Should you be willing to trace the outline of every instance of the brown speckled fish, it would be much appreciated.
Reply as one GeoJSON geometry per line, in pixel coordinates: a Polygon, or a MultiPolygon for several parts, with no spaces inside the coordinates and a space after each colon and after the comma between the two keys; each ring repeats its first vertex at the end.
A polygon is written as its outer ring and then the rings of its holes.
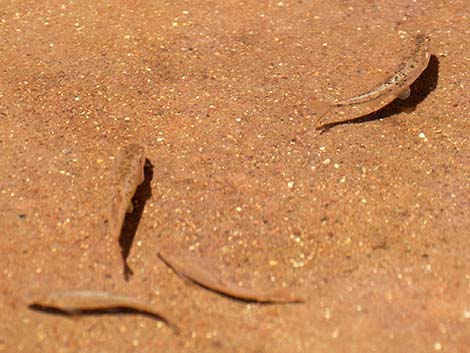
{"type": "Polygon", "coordinates": [[[110,312],[128,309],[137,313],[141,313],[154,318],[165,322],[176,331],[178,331],[177,326],[172,323],[168,318],[168,316],[164,314],[156,307],[139,299],[107,292],[83,290],[74,290],[72,291],[59,291],[50,293],[35,300],[29,305],[30,309],[45,311],[56,310],[63,314],[70,315],[77,315],[98,312],[110,312]]]}
{"type": "Polygon", "coordinates": [[[222,279],[219,273],[200,258],[190,253],[179,250],[168,253],[159,252],[160,259],[178,274],[209,290],[222,294],[226,296],[245,301],[263,303],[285,303],[303,303],[304,299],[292,293],[288,290],[263,291],[252,288],[241,287],[230,281],[222,279]]]}
{"type": "Polygon", "coordinates": [[[320,101],[314,97],[312,103],[313,112],[320,118],[316,126],[320,126],[324,116],[328,113],[337,108],[348,106],[364,105],[370,108],[363,115],[377,111],[397,98],[402,99],[407,99],[410,94],[410,85],[418,78],[428,65],[430,58],[429,46],[430,38],[426,35],[420,33],[415,36],[415,47],[411,54],[404,59],[393,75],[373,89],[369,91],[348,99],[335,102],[320,101]]]}
{"type": "Polygon", "coordinates": [[[113,190],[109,223],[111,234],[118,237],[122,228],[126,213],[133,213],[132,199],[138,186],[144,181],[145,149],[142,145],[134,143],[128,145],[122,149],[115,162],[113,190]]]}

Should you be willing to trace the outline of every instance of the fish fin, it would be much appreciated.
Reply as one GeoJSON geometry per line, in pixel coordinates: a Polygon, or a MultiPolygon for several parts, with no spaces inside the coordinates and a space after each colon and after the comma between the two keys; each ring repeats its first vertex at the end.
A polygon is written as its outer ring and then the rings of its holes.
{"type": "Polygon", "coordinates": [[[317,99],[316,97],[312,97],[311,103],[311,107],[314,113],[317,117],[318,119],[316,123],[316,128],[318,129],[322,124],[323,117],[334,108],[334,105],[326,101],[322,101],[317,99]]]}
{"type": "Polygon", "coordinates": [[[315,97],[312,97],[311,103],[311,107],[314,113],[320,118],[333,109],[333,105],[328,102],[319,100],[315,97]]]}
{"type": "Polygon", "coordinates": [[[409,98],[411,91],[410,92],[410,87],[406,87],[405,89],[400,92],[399,93],[397,97],[398,98],[401,100],[407,100],[405,99],[409,98]]]}

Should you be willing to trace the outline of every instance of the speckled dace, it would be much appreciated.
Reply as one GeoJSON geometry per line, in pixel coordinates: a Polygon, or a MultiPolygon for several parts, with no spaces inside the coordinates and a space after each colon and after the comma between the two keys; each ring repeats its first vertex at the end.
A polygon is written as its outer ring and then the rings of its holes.
{"type": "Polygon", "coordinates": [[[313,96],[312,107],[313,111],[319,118],[317,126],[321,126],[324,116],[335,109],[341,107],[363,105],[369,108],[363,115],[377,111],[397,98],[402,99],[407,99],[410,95],[410,86],[422,73],[428,65],[430,58],[429,45],[430,37],[420,33],[415,36],[415,49],[402,62],[398,67],[393,75],[371,90],[351,98],[335,102],[321,101],[313,96]]]}
{"type": "Polygon", "coordinates": [[[158,307],[133,297],[125,296],[109,292],[86,290],[72,290],[70,291],[56,291],[40,297],[33,301],[29,306],[31,309],[47,311],[51,309],[55,309],[64,314],[71,315],[77,315],[89,313],[104,312],[110,312],[127,309],[139,313],[145,314],[154,318],[161,320],[166,323],[177,332],[179,331],[178,327],[168,319],[168,315],[163,313],[158,307]]]}
{"type": "Polygon", "coordinates": [[[114,176],[113,191],[112,195],[111,208],[109,219],[109,223],[111,234],[119,236],[125,217],[125,213],[133,213],[132,199],[138,186],[144,181],[145,149],[143,145],[134,143],[128,145],[122,149],[116,159],[113,172],[114,176]]]}

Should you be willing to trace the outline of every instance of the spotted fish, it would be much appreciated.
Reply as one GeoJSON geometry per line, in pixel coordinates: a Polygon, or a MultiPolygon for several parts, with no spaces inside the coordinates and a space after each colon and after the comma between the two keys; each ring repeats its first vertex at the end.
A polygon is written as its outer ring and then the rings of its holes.
{"type": "Polygon", "coordinates": [[[132,143],[123,148],[123,149],[117,157],[115,161],[114,172],[114,180],[110,214],[109,221],[110,231],[113,236],[119,237],[126,213],[133,213],[133,208],[132,199],[138,186],[144,181],[145,149],[143,145],[132,143]]]}
{"type": "Polygon", "coordinates": [[[332,102],[319,100],[315,97],[313,97],[311,105],[312,110],[319,118],[317,126],[320,126],[325,115],[330,112],[338,108],[351,106],[366,106],[368,110],[360,115],[365,115],[378,110],[387,105],[396,98],[403,99],[407,99],[410,95],[410,86],[422,73],[428,65],[431,55],[429,49],[430,36],[420,33],[415,36],[415,47],[407,57],[402,62],[395,71],[393,75],[371,90],[348,99],[332,102]]]}

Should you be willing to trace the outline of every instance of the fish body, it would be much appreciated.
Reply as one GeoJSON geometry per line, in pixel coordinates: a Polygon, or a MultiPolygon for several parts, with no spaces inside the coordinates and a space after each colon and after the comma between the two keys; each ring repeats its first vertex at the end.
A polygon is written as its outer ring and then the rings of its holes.
{"type": "Polygon", "coordinates": [[[167,315],[162,313],[157,307],[134,297],[124,296],[109,292],[86,290],[74,290],[70,291],[58,291],[50,293],[33,301],[28,307],[37,310],[47,311],[52,308],[63,314],[70,315],[76,315],[97,312],[110,312],[127,309],[139,313],[161,320],[177,331],[177,326],[170,322],[167,315]]]}
{"type": "Polygon", "coordinates": [[[190,253],[180,251],[169,253],[164,253],[160,251],[159,254],[160,259],[176,273],[185,278],[201,286],[214,292],[222,294],[229,297],[250,302],[267,303],[303,303],[304,299],[286,290],[269,291],[265,291],[249,288],[241,287],[230,281],[222,279],[219,273],[200,258],[190,253]]]}
{"type": "Polygon", "coordinates": [[[114,169],[114,179],[109,223],[111,234],[119,236],[125,217],[126,213],[133,213],[132,199],[138,186],[144,181],[145,149],[143,145],[134,143],[126,146],[119,154],[116,159],[114,169]]]}
{"type": "Polygon", "coordinates": [[[366,105],[371,107],[368,113],[378,110],[397,98],[404,99],[408,98],[410,94],[410,86],[422,73],[428,65],[431,56],[429,49],[430,37],[421,33],[416,35],[415,40],[415,47],[407,57],[402,62],[395,71],[395,73],[380,84],[371,90],[351,98],[334,102],[321,101],[313,97],[312,104],[313,111],[320,119],[320,124],[322,117],[336,108],[349,106],[366,105]]]}
{"type": "Polygon", "coordinates": [[[154,311],[150,305],[134,298],[114,294],[109,292],[80,290],[81,291],[61,291],[53,292],[35,301],[34,304],[40,305],[46,307],[51,307],[59,309],[69,314],[75,314],[82,311],[103,310],[115,308],[131,308],[143,311],[150,312],[154,311]]]}

